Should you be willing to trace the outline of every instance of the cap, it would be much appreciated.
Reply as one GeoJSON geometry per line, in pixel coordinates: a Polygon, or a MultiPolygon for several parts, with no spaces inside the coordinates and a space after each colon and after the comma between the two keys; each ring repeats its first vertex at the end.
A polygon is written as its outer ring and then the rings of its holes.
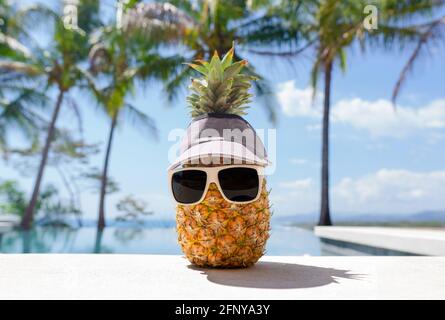
{"type": "Polygon", "coordinates": [[[169,169],[173,169],[184,164],[221,164],[221,158],[224,164],[240,164],[245,163],[262,165],[265,166],[269,164],[266,151],[262,141],[252,126],[241,116],[230,114],[207,113],[193,119],[186,132],[180,144],[180,156],[170,165],[169,169]]]}

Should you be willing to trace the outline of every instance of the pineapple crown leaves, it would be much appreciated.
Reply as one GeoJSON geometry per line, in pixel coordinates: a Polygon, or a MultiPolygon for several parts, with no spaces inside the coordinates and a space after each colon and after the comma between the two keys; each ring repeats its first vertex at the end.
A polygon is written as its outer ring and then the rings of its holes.
{"type": "Polygon", "coordinates": [[[232,47],[221,60],[216,50],[210,62],[198,60],[193,63],[187,64],[203,76],[200,78],[192,78],[192,82],[189,88],[192,92],[187,98],[191,112],[193,118],[203,114],[210,113],[245,115],[252,95],[247,92],[251,86],[251,81],[258,79],[250,75],[240,73],[243,68],[247,65],[247,61],[243,60],[237,62],[233,62],[234,48],[232,47]]]}

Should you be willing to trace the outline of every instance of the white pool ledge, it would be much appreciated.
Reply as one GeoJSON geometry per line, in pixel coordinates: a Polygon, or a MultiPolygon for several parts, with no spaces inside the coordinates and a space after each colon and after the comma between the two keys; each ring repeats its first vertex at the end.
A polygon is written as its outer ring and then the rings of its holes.
{"type": "Polygon", "coordinates": [[[0,299],[376,299],[445,299],[445,257],[314,257],[266,256],[255,266],[249,269],[233,270],[195,269],[181,256],[153,255],[99,255],[77,254],[44,255],[0,254],[0,299]]]}
{"type": "Polygon", "coordinates": [[[346,242],[373,247],[398,251],[418,255],[445,256],[445,230],[436,229],[414,228],[373,227],[348,227],[334,226],[326,227],[315,227],[315,234],[320,237],[326,239],[346,242]]]}

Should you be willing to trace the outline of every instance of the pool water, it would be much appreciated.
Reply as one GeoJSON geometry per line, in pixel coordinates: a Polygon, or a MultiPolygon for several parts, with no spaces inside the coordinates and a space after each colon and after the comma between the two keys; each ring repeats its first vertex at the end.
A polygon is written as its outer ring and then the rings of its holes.
{"type": "MultiPolygon", "coordinates": [[[[98,232],[93,224],[77,228],[70,227],[38,226],[28,232],[12,230],[0,234],[0,253],[88,253],[153,254],[181,254],[173,221],[152,221],[151,223],[142,225],[132,225],[118,224],[105,228],[102,233],[98,232]]],[[[325,244],[310,230],[277,224],[272,224],[271,236],[267,243],[266,254],[271,255],[309,255],[313,256],[328,255],[349,255],[364,254],[346,249],[325,244]]]]}

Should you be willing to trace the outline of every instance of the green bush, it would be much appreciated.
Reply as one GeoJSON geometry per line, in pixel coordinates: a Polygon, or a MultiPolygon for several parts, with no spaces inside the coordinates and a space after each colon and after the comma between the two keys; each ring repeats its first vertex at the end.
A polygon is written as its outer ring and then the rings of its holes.
{"type": "MultiPolygon", "coordinates": [[[[60,218],[65,215],[79,213],[79,210],[73,206],[65,203],[60,198],[57,189],[52,185],[46,185],[41,192],[38,199],[36,209],[37,214],[43,217],[53,219],[60,218]]],[[[0,214],[10,214],[22,217],[27,205],[28,201],[26,194],[20,187],[17,181],[11,180],[0,181],[0,214]]]]}

